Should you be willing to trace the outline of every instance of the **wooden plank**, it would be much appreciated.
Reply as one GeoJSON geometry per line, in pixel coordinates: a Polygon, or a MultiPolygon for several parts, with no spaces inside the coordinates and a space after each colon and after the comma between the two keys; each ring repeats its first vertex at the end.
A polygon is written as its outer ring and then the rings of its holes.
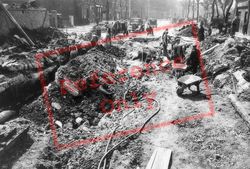
{"type": "Polygon", "coordinates": [[[216,44],[216,45],[205,51],[200,55],[205,55],[213,50],[221,44],[216,44]]]}
{"type": "Polygon", "coordinates": [[[0,0],[0,9],[2,9],[2,10],[12,22],[24,36],[27,40],[30,45],[31,46],[35,46],[34,42],[32,41],[22,28],[19,24],[15,19],[5,7],[0,0]]]}
{"type": "Polygon", "coordinates": [[[232,104],[238,113],[246,123],[246,124],[250,129],[250,111],[249,113],[250,102],[242,102],[238,100],[236,95],[232,94],[231,95],[230,93],[229,98],[232,104]]]}
{"type": "Polygon", "coordinates": [[[170,149],[162,148],[159,147],[155,149],[147,165],[146,169],[169,169],[170,167],[170,162],[172,151],[170,149]]]}

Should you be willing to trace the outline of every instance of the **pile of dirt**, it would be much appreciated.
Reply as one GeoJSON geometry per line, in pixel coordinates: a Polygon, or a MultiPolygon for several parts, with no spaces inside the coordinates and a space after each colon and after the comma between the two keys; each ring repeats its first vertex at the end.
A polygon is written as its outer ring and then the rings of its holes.
{"type": "MultiPolygon", "coordinates": [[[[109,111],[110,105],[102,105],[105,99],[107,99],[115,101],[123,99],[133,99],[130,97],[125,97],[125,93],[130,93],[135,92],[139,98],[146,89],[141,86],[139,80],[135,79],[132,79],[128,76],[125,77],[129,79],[122,82],[120,74],[117,74],[117,65],[114,58],[116,58],[114,55],[98,50],[98,48],[94,48],[84,55],[79,56],[73,59],[66,64],[58,69],[56,75],[56,80],[47,87],[51,104],[53,108],[55,120],[59,120],[63,125],[67,125],[67,128],[76,128],[85,122],[89,125],[97,125],[100,120],[106,112],[103,112],[104,109],[109,111]],[[111,83],[109,84],[99,80],[107,73],[112,73],[113,75],[109,77],[110,79],[105,79],[111,83]],[[77,95],[67,87],[61,86],[70,83],[73,90],[77,90],[77,95]],[[82,87],[84,79],[86,83],[85,89],[78,87],[82,87]],[[98,86],[92,86],[92,82],[96,84],[98,86]],[[65,89],[66,93],[61,92],[65,89]]],[[[21,111],[22,116],[38,123],[39,125],[47,123],[47,113],[42,101],[42,96],[39,99],[23,107],[21,111]],[[38,114],[34,118],[33,114],[38,114]]]]}
{"type": "Polygon", "coordinates": [[[86,55],[82,55],[77,57],[69,62],[64,66],[62,66],[58,69],[57,74],[57,80],[61,79],[65,79],[67,78],[70,80],[76,80],[85,79],[90,76],[93,72],[100,71],[104,71],[112,73],[116,70],[116,64],[113,58],[116,58],[112,55],[101,51],[96,48],[94,48],[89,51],[86,55]]]}
{"type": "MultiPolygon", "coordinates": [[[[212,37],[205,40],[203,47],[203,51],[207,50],[207,47],[204,48],[208,43],[211,48],[216,45],[214,49],[204,55],[203,54],[203,58],[205,63],[205,67],[207,75],[210,76],[213,81],[214,86],[218,89],[223,93],[227,94],[231,94],[232,92],[241,91],[241,87],[243,83],[236,79],[233,75],[236,72],[243,70],[248,70],[250,66],[250,50],[249,41],[242,39],[223,36],[216,37],[212,36],[212,37]],[[219,44],[217,39],[221,40],[219,44]]],[[[248,94],[241,94],[245,101],[248,94]]],[[[242,78],[246,77],[245,81],[247,81],[247,72],[242,78]]]]}
{"type": "Polygon", "coordinates": [[[121,45],[121,48],[125,50],[127,58],[133,60],[140,59],[145,61],[144,59],[146,58],[150,60],[153,58],[154,58],[161,53],[161,49],[159,48],[160,44],[160,42],[159,41],[155,41],[146,43],[142,43],[130,41],[126,41],[125,43],[121,45]]]}
{"type": "Polygon", "coordinates": [[[201,42],[201,47],[203,50],[204,51],[209,49],[219,43],[220,44],[224,43],[226,40],[227,38],[228,40],[228,36],[224,35],[213,35],[211,36],[207,36],[204,40],[202,44],[201,42]]]}
{"type": "Polygon", "coordinates": [[[113,55],[117,57],[116,58],[120,59],[125,58],[126,54],[125,49],[122,49],[116,46],[110,45],[112,46],[108,46],[104,47],[100,46],[98,49],[102,51],[113,55]]]}
{"type": "Polygon", "coordinates": [[[41,28],[34,30],[25,30],[30,37],[35,43],[35,47],[31,47],[25,38],[20,35],[16,34],[18,31],[13,30],[13,36],[9,35],[4,44],[0,46],[0,91],[0,100],[5,100],[5,104],[0,106],[0,107],[15,104],[20,101],[26,100],[26,98],[33,97],[34,93],[40,93],[40,87],[39,76],[37,70],[37,66],[41,65],[45,75],[48,83],[54,80],[54,73],[58,66],[64,64],[69,60],[77,55],[84,54],[89,49],[77,49],[76,40],[67,39],[65,34],[54,28],[41,28]],[[42,56],[37,62],[36,55],[42,56]],[[5,96],[7,96],[9,100],[6,100],[5,96]]]}
{"type": "Polygon", "coordinates": [[[179,36],[193,37],[192,28],[192,26],[188,25],[189,26],[185,26],[181,28],[177,34],[179,36]]]}

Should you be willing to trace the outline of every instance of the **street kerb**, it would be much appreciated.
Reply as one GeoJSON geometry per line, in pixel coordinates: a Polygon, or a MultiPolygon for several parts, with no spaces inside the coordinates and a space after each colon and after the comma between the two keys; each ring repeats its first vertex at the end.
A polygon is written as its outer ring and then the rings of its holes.
{"type": "MultiPolygon", "coordinates": [[[[114,135],[110,134],[103,135],[98,137],[83,139],[77,140],[67,143],[59,143],[55,125],[53,113],[51,104],[49,98],[46,81],[43,71],[43,67],[40,60],[44,57],[49,57],[55,53],[61,54],[65,52],[68,52],[74,49],[74,47],[68,47],[60,48],[43,53],[38,53],[35,55],[38,72],[42,90],[43,92],[43,96],[44,104],[47,110],[48,114],[48,118],[54,145],[58,150],[60,150],[77,147],[86,144],[94,143],[99,141],[103,141],[107,140],[112,137],[113,138],[123,137],[138,132],[141,128],[130,129],[116,132],[114,135]]],[[[154,32],[163,30],[167,29],[176,28],[188,25],[192,25],[192,32],[196,47],[197,47],[200,61],[200,66],[203,80],[205,88],[205,92],[208,99],[209,112],[205,112],[201,113],[195,115],[173,120],[169,121],[162,122],[155,124],[148,125],[144,127],[143,132],[146,132],[155,129],[177,124],[184,123],[189,121],[196,120],[206,117],[213,116],[215,113],[214,104],[211,97],[211,91],[209,85],[208,78],[207,80],[207,75],[201,54],[200,49],[200,43],[198,39],[198,34],[197,30],[198,30],[196,23],[193,21],[187,21],[154,28],[154,32]]],[[[112,38],[111,41],[118,41],[122,39],[127,39],[127,38],[139,36],[148,33],[145,31],[137,33],[129,33],[128,35],[120,36],[117,38],[112,38]]],[[[84,44],[79,44],[75,46],[79,49],[84,48],[88,48],[92,46],[89,42],[84,44]]],[[[110,42],[110,39],[102,39],[97,42],[100,44],[102,44],[110,42]]]]}

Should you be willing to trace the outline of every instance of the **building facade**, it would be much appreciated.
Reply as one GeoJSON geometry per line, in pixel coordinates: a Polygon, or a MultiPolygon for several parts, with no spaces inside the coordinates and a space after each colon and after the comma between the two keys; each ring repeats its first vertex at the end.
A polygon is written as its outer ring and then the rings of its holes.
{"type": "Polygon", "coordinates": [[[128,0],[37,0],[41,6],[45,7],[49,10],[57,10],[57,12],[62,14],[62,17],[67,17],[71,15],[74,16],[74,21],[76,25],[80,25],[85,24],[96,22],[100,22],[104,20],[109,20],[126,19],[128,16],[128,0]]]}
{"type": "Polygon", "coordinates": [[[74,18],[74,23],[77,25],[87,24],[91,22],[98,22],[102,21],[103,17],[103,10],[104,6],[103,1],[105,0],[36,0],[39,2],[40,6],[42,6],[48,9],[49,10],[55,10],[59,13],[61,13],[63,18],[68,18],[69,16],[73,16],[74,18]]]}

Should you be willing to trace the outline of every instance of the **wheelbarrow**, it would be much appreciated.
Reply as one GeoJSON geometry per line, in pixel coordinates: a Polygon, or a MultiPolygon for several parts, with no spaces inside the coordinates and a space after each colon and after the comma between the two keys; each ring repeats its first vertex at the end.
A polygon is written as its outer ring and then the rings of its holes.
{"type": "Polygon", "coordinates": [[[176,81],[178,82],[177,91],[176,91],[178,96],[181,96],[186,88],[187,88],[192,91],[190,88],[191,88],[191,86],[195,85],[197,89],[197,93],[200,93],[200,89],[199,86],[202,81],[202,78],[198,76],[194,75],[186,75],[181,77],[176,81]]]}

